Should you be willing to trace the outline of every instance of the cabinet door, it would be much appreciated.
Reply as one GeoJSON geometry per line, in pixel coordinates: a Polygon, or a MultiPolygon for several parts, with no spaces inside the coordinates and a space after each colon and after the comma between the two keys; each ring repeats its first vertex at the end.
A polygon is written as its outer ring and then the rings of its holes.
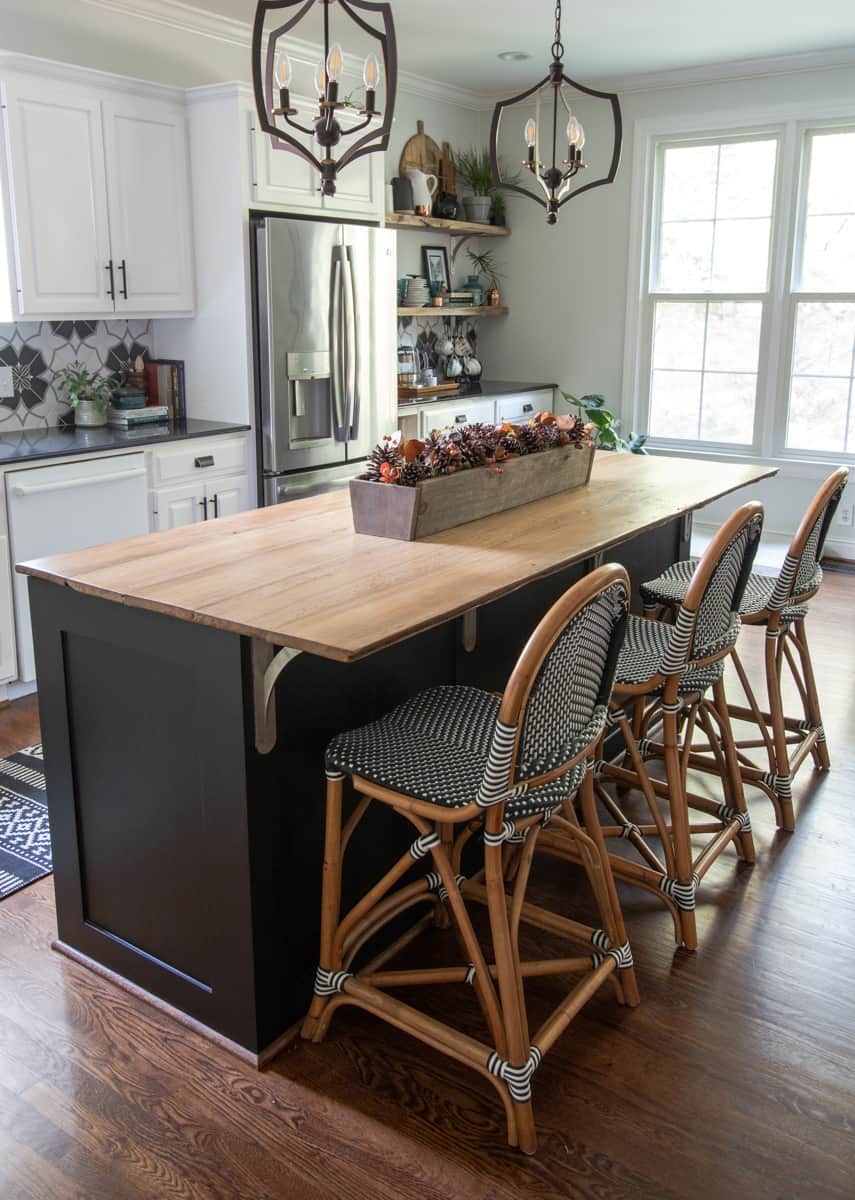
{"type": "MultiPolygon", "coordinates": [[[[381,220],[384,214],[384,156],[381,151],[363,156],[344,168],[337,176],[335,196],[323,198],[322,203],[325,214],[345,217],[359,215],[381,220]]],[[[348,110],[341,110],[337,117],[343,129],[348,129],[364,118],[348,110]]],[[[336,153],[343,152],[349,142],[359,137],[344,138],[336,153]]]]}
{"type": "Polygon", "coordinates": [[[246,474],[226,477],[220,480],[209,480],[206,484],[206,494],[208,498],[208,509],[209,517],[221,517],[235,515],[250,508],[248,478],[246,474]]]}
{"type": "Polygon", "coordinates": [[[185,117],[183,108],[126,98],[104,100],[103,107],[111,242],[115,265],[116,311],[143,313],[191,311],[194,303],[192,241],[185,117]]]}
{"type": "MultiPolygon", "coordinates": [[[[312,165],[287,149],[277,149],[267,134],[258,129],[254,113],[251,117],[253,160],[253,198],[259,204],[280,206],[292,211],[322,212],[319,174],[312,165]]],[[[300,138],[317,157],[319,149],[314,138],[300,138]]],[[[298,120],[304,121],[307,107],[300,103],[298,120]]]]}
{"type": "Polygon", "coordinates": [[[206,520],[211,507],[206,502],[205,489],[203,484],[191,484],[172,488],[157,489],[153,494],[153,532],[192,524],[206,520]]]}
{"type": "Polygon", "coordinates": [[[20,317],[41,314],[97,315],[114,312],[109,273],[110,247],[100,97],[85,88],[41,78],[11,76],[4,85],[6,147],[18,291],[17,304],[20,317]]]}
{"type": "Polygon", "coordinates": [[[12,584],[11,579],[11,564],[8,539],[5,535],[0,535],[0,683],[16,678],[17,672],[12,584]]]}
{"type": "Polygon", "coordinates": [[[422,438],[433,429],[457,425],[464,425],[480,422],[490,423],[494,420],[494,405],[492,400],[473,400],[462,397],[453,402],[424,408],[421,412],[421,434],[422,438]]]}

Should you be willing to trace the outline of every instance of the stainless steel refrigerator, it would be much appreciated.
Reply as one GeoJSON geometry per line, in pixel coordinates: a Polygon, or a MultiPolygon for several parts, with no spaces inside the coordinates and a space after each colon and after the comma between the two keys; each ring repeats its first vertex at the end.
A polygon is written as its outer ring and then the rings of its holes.
{"type": "Polygon", "coordinates": [[[397,428],[396,325],[396,254],[394,232],[355,224],[277,217],[253,219],[257,289],[255,308],[259,424],[261,439],[260,467],[263,503],[267,505],[328,491],[360,472],[360,462],[379,439],[397,428]]]}

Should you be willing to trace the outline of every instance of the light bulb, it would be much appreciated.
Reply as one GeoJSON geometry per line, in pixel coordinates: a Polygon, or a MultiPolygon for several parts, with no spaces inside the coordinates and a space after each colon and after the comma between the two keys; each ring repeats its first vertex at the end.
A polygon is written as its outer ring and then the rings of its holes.
{"type": "Polygon", "coordinates": [[[568,144],[577,148],[580,152],[585,143],[585,135],[584,130],[581,124],[575,116],[571,116],[568,122],[566,131],[567,135],[568,144]]]}
{"type": "Polygon", "coordinates": [[[537,126],[534,118],[529,118],[525,124],[524,135],[527,146],[531,148],[535,146],[537,133],[537,126]]]}
{"type": "Polygon", "coordinates": [[[343,56],[341,47],[338,43],[334,43],[330,48],[326,61],[326,73],[331,82],[337,82],[341,75],[343,64],[343,56]]]}
{"type": "Polygon", "coordinates": [[[292,66],[288,54],[284,54],[280,57],[277,69],[277,76],[279,87],[283,89],[289,89],[292,75],[292,66]]]}
{"type": "Polygon", "coordinates": [[[376,91],[380,80],[380,69],[378,59],[374,53],[369,53],[365,60],[363,72],[363,78],[364,84],[367,90],[376,91]]]}
{"type": "Polygon", "coordinates": [[[326,73],[323,61],[316,67],[315,74],[315,86],[316,90],[319,95],[324,95],[326,90],[326,73]]]}

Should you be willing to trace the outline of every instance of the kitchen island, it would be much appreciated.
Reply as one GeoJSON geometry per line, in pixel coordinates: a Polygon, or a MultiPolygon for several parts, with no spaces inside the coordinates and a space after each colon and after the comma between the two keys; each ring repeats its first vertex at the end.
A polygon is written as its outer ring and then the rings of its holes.
{"type": "MultiPolygon", "coordinates": [[[[455,681],[500,690],[535,623],[563,590],[604,558],[626,564],[636,585],[687,553],[693,510],[775,473],[771,468],[599,453],[588,486],[406,544],[353,534],[347,495],[341,492],[24,564],[29,581],[53,848],[60,950],[130,988],[254,1062],[269,1058],[308,1004],[316,961],[324,810],[323,750],[334,733],[376,717],[422,688],[455,681]]],[[[408,841],[408,831],[386,808],[360,822],[348,853],[345,903],[360,896],[408,841]]]]}

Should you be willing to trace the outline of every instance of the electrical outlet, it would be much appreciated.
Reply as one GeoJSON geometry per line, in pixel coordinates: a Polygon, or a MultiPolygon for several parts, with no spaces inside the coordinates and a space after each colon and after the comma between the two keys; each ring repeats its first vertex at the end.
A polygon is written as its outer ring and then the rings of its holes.
{"type": "Polygon", "coordinates": [[[837,521],[840,526],[851,527],[855,524],[855,505],[851,504],[842,506],[838,510],[837,517],[837,521]]]}
{"type": "Polygon", "coordinates": [[[14,389],[12,368],[9,366],[0,366],[0,398],[8,398],[14,396],[14,389]]]}

